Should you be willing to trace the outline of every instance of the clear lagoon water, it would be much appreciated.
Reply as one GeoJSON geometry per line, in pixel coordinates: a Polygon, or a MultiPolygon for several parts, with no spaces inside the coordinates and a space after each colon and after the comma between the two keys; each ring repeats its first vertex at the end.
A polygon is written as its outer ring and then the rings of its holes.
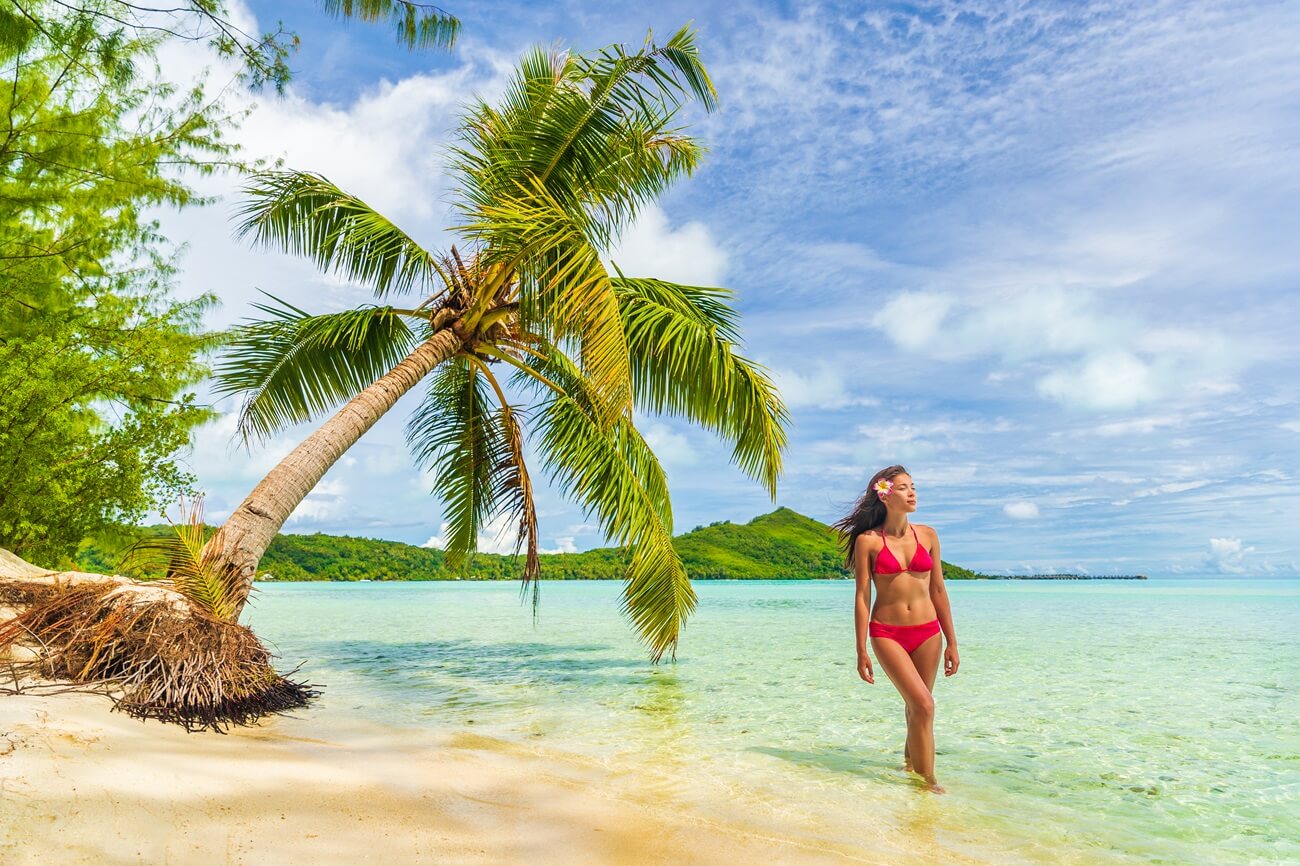
{"type": "Polygon", "coordinates": [[[948,581],[961,653],[959,673],[935,681],[937,775],[947,794],[926,794],[900,767],[905,732],[902,701],[875,659],[876,685],[863,683],[855,672],[852,581],[696,581],[699,605],[684,629],[676,660],[653,666],[619,610],[619,581],[543,581],[537,622],[514,582],[330,583],[260,584],[247,620],[303,678],[325,687],[309,714],[352,715],[411,730],[460,728],[573,753],[637,777],[639,784],[682,802],[797,831],[805,841],[860,845],[864,858],[910,856],[909,863],[1247,864],[1300,863],[1300,579],[1154,579],[1146,581],[948,581]]]}

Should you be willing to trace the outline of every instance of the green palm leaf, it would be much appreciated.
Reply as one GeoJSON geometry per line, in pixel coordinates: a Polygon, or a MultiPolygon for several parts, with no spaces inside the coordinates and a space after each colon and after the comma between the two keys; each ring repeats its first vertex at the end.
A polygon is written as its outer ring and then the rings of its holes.
{"type": "Polygon", "coordinates": [[[388,21],[394,25],[399,42],[409,48],[450,48],[454,44],[460,28],[459,20],[446,11],[429,4],[410,2],[403,0],[319,0],[325,12],[339,18],[356,17],[368,22],[388,21]]]}
{"type": "MultiPolygon", "coordinates": [[[[631,550],[621,607],[650,649],[653,661],[659,661],[665,651],[675,651],[681,628],[695,606],[697,598],[672,543],[672,510],[666,479],[659,461],[629,419],[623,417],[612,428],[600,425],[578,368],[557,352],[535,366],[566,391],[562,395],[548,389],[544,400],[535,408],[539,447],[554,483],[581,502],[587,515],[596,515],[610,540],[631,550]]],[[[535,380],[521,373],[515,375],[519,383],[536,388],[535,380]]]]}
{"type": "Polygon", "coordinates": [[[571,218],[536,182],[532,195],[506,200],[483,214],[483,221],[471,228],[491,237],[491,258],[496,259],[499,250],[515,250],[511,264],[518,275],[521,289],[519,313],[520,326],[549,338],[552,342],[575,341],[584,375],[589,379],[598,418],[607,425],[631,408],[631,394],[628,352],[613,285],[597,250],[587,242],[585,222],[571,218]]]}
{"type": "Polygon", "coordinates": [[[495,391],[499,402],[498,421],[506,447],[503,453],[503,460],[493,468],[494,501],[499,504],[499,513],[503,513],[516,520],[516,539],[514,555],[517,559],[521,548],[526,548],[525,562],[521,577],[521,596],[526,595],[531,585],[533,615],[536,620],[540,597],[540,564],[537,539],[538,531],[532,480],[524,456],[524,431],[516,408],[509,403],[502,388],[485,361],[475,356],[474,360],[495,391]]]}
{"type": "Polygon", "coordinates": [[[438,292],[449,282],[435,257],[362,200],[345,192],[319,174],[296,171],[271,171],[256,173],[244,189],[248,199],[239,212],[242,220],[237,230],[237,237],[253,236],[254,241],[308,257],[324,272],[335,271],[346,278],[371,286],[376,297],[418,289],[438,292]]]}
{"type": "Polygon", "coordinates": [[[598,419],[606,425],[630,409],[631,393],[627,352],[610,283],[599,254],[635,216],[640,205],[661,193],[675,179],[691,172],[699,160],[700,146],[670,126],[683,98],[693,93],[710,110],[715,104],[714,90],[700,62],[691,31],[684,28],[661,47],[649,41],[634,54],[617,45],[589,57],[536,49],[525,55],[498,108],[480,102],[463,123],[451,166],[461,188],[458,206],[466,219],[458,229],[477,244],[487,260],[519,272],[523,325],[557,341],[576,340],[582,369],[590,381],[598,419]]]}
{"type": "Polygon", "coordinates": [[[433,492],[444,501],[444,515],[449,525],[445,548],[448,566],[466,572],[476,549],[479,532],[494,512],[498,496],[497,479],[501,466],[511,463],[510,442],[492,405],[489,383],[472,360],[462,355],[444,363],[432,375],[424,399],[406,424],[406,438],[418,465],[433,472],[433,492]]]}
{"type": "MultiPolygon", "coordinates": [[[[661,166],[628,158],[628,147],[635,153],[660,152],[682,99],[692,94],[709,111],[716,106],[716,94],[699,58],[693,33],[685,27],[661,47],[648,40],[641,50],[631,54],[618,44],[590,56],[534,50],[525,55],[497,110],[480,101],[462,126],[452,168],[461,182],[462,208],[469,214],[514,196],[521,183],[535,179],[571,213],[620,202],[614,210],[630,221],[638,205],[666,185],[661,166]]],[[[673,143],[678,154],[699,149],[690,138],[675,135],[673,143]]],[[[694,162],[676,163],[683,170],[694,166],[694,162]]]]}
{"type": "Polygon", "coordinates": [[[773,497],[782,465],[782,453],[787,443],[788,410],[762,367],[734,352],[738,336],[736,312],[725,302],[734,294],[728,289],[685,286],[654,279],[632,279],[620,276],[612,281],[622,312],[633,372],[632,383],[637,404],[649,411],[686,417],[720,434],[733,444],[732,460],[747,474],[763,483],[773,497]]]}
{"type": "Polygon", "coordinates": [[[237,570],[225,566],[214,557],[204,555],[203,550],[208,540],[201,497],[195,501],[187,516],[184,502],[181,507],[182,523],[171,523],[173,533],[156,536],[147,536],[137,541],[124,552],[119,568],[123,573],[141,575],[162,573],[167,583],[199,606],[220,619],[235,622],[252,586],[241,578],[237,570]]]}
{"type": "Polygon", "coordinates": [[[366,306],[343,312],[313,316],[286,302],[268,295],[275,304],[254,304],[267,318],[235,328],[214,373],[216,394],[244,394],[236,429],[246,442],[252,437],[265,439],[281,429],[310,419],[359,393],[399,363],[416,345],[417,336],[391,307],[366,306]]]}

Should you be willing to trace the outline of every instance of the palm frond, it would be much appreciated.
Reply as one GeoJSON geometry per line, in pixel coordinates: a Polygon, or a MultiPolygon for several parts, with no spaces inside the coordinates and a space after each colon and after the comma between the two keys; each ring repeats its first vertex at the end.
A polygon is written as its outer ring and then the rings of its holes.
{"type": "Polygon", "coordinates": [[[500,407],[502,427],[506,434],[511,459],[502,469],[500,485],[506,510],[517,518],[517,537],[515,551],[516,558],[522,546],[526,548],[524,569],[522,573],[521,593],[526,595],[531,585],[533,614],[536,619],[540,596],[540,561],[538,555],[538,527],[532,481],[524,456],[523,430],[515,410],[506,403],[500,407]]]}
{"type": "Polygon", "coordinates": [[[418,338],[390,306],[366,306],[338,313],[313,316],[287,302],[267,294],[274,304],[254,304],[266,317],[235,328],[214,371],[215,391],[218,395],[241,394],[244,398],[236,428],[246,442],[253,437],[265,439],[281,429],[310,419],[352,397],[393,368],[414,349],[418,338]]]}
{"type": "Polygon", "coordinates": [[[584,218],[573,218],[534,180],[530,193],[506,200],[486,211],[481,222],[469,228],[489,238],[484,257],[493,262],[505,255],[513,257],[506,265],[519,276],[519,324],[525,330],[537,332],[552,342],[575,341],[584,376],[589,380],[599,419],[607,424],[630,410],[632,397],[628,356],[618,304],[609,275],[596,248],[586,241],[589,233],[584,218]]]}
{"type": "Polygon", "coordinates": [[[460,21],[449,13],[433,5],[402,0],[319,0],[325,12],[337,18],[355,17],[367,22],[390,22],[394,27],[399,43],[409,48],[452,48],[460,29],[460,21]]]}
{"type": "Polygon", "coordinates": [[[684,28],[661,47],[648,41],[637,53],[616,44],[590,57],[535,49],[525,55],[498,108],[479,102],[461,126],[451,168],[461,182],[461,209],[473,224],[482,213],[518,196],[519,188],[538,184],[572,216],[604,214],[600,225],[605,239],[632,220],[639,206],[694,169],[701,151],[696,141],[670,126],[685,97],[692,94],[710,111],[715,105],[715,92],[700,61],[692,33],[684,28]]]}
{"type": "Polygon", "coordinates": [[[118,568],[127,574],[162,574],[170,585],[200,607],[220,620],[235,622],[251,588],[236,570],[203,553],[209,535],[203,520],[202,497],[197,497],[188,511],[182,500],[180,523],[169,522],[173,531],[169,534],[142,537],[124,552],[118,568]]]}
{"type": "Polygon", "coordinates": [[[433,473],[433,492],[442,499],[449,529],[445,545],[448,566],[466,573],[476,550],[478,534],[493,513],[498,499],[496,480],[500,467],[510,462],[510,445],[491,404],[490,385],[472,360],[462,355],[443,363],[433,373],[423,400],[406,424],[406,438],[418,465],[433,473]]]}
{"type": "Polygon", "coordinates": [[[698,164],[700,146],[671,125],[684,100],[693,95],[711,111],[716,95],[701,62],[691,31],[685,27],[662,46],[649,40],[636,52],[617,44],[590,56],[536,49],[525,54],[497,109],[480,101],[462,124],[451,166],[461,192],[457,205],[465,219],[457,229],[472,241],[489,261],[519,273],[521,324],[558,342],[577,341],[579,362],[591,385],[598,419],[606,426],[631,409],[631,389],[626,346],[618,319],[618,306],[599,255],[645,204],[698,164]]]}
{"type": "MultiPolygon", "coordinates": [[[[552,481],[581,503],[587,516],[596,515],[609,539],[630,551],[621,607],[649,648],[656,663],[669,648],[674,653],[683,623],[694,610],[697,598],[672,542],[672,511],[666,478],[657,458],[628,418],[621,418],[612,428],[600,425],[577,366],[557,352],[545,361],[534,361],[548,378],[563,385],[564,395],[546,388],[544,398],[534,409],[540,449],[552,481]]],[[[537,388],[536,380],[518,373],[515,378],[523,385],[537,388]]]]}
{"type": "Polygon", "coordinates": [[[376,297],[418,289],[432,293],[440,292],[448,282],[436,257],[383,216],[356,197],[345,192],[320,174],[297,171],[269,171],[256,173],[245,187],[248,200],[238,212],[241,219],[236,235],[241,238],[251,235],[255,242],[309,257],[324,272],[334,271],[351,280],[370,286],[376,297]]]}
{"type": "Polygon", "coordinates": [[[494,499],[499,505],[498,513],[510,515],[516,522],[516,539],[514,555],[517,559],[521,548],[526,548],[525,563],[522,574],[521,595],[526,594],[531,586],[533,615],[536,620],[540,597],[540,563],[538,555],[537,522],[532,481],[524,456],[524,439],[522,425],[515,409],[509,402],[499,382],[486,363],[477,357],[471,357],[495,392],[499,403],[498,412],[499,426],[507,446],[504,450],[505,461],[492,468],[494,499]]]}
{"type": "Polygon", "coordinates": [[[632,371],[632,384],[637,405],[649,411],[686,417],[723,436],[733,445],[732,459],[745,473],[764,484],[774,499],[782,464],[782,453],[787,444],[788,410],[763,367],[736,353],[737,314],[725,301],[733,295],[728,289],[685,286],[654,279],[633,279],[620,276],[612,280],[623,318],[632,371]]]}

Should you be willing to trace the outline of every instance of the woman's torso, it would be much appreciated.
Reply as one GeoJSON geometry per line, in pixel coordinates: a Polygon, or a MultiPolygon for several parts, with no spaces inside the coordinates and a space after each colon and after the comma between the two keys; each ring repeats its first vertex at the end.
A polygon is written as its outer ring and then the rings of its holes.
{"type": "Polygon", "coordinates": [[[876,597],[870,616],[872,620],[893,625],[912,625],[925,623],[937,618],[937,613],[929,594],[931,579],[930,566],[923,570],[909,571],[916,557],[916,543],[927,550],[933,545],[926,530],[905,533],[903,538],[883,538],[878,530],[873,530],[881,544],[887,543],[893,562],[903,569],[897,573],[881,574],[877,572],[877,564],[884,547],[872,554],[871,570],[876,597]]]}

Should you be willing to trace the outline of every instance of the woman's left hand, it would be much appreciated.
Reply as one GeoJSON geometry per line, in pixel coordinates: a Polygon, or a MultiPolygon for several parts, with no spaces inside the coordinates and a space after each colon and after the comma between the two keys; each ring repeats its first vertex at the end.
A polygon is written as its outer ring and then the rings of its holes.
{"type": "Polygon", "coordinates": [[[959,665],[959,656],[956,646],[949,644],[945,647],[944,656],[944,670],[945,676],[950,676],[956,673],[959,665]]]}

